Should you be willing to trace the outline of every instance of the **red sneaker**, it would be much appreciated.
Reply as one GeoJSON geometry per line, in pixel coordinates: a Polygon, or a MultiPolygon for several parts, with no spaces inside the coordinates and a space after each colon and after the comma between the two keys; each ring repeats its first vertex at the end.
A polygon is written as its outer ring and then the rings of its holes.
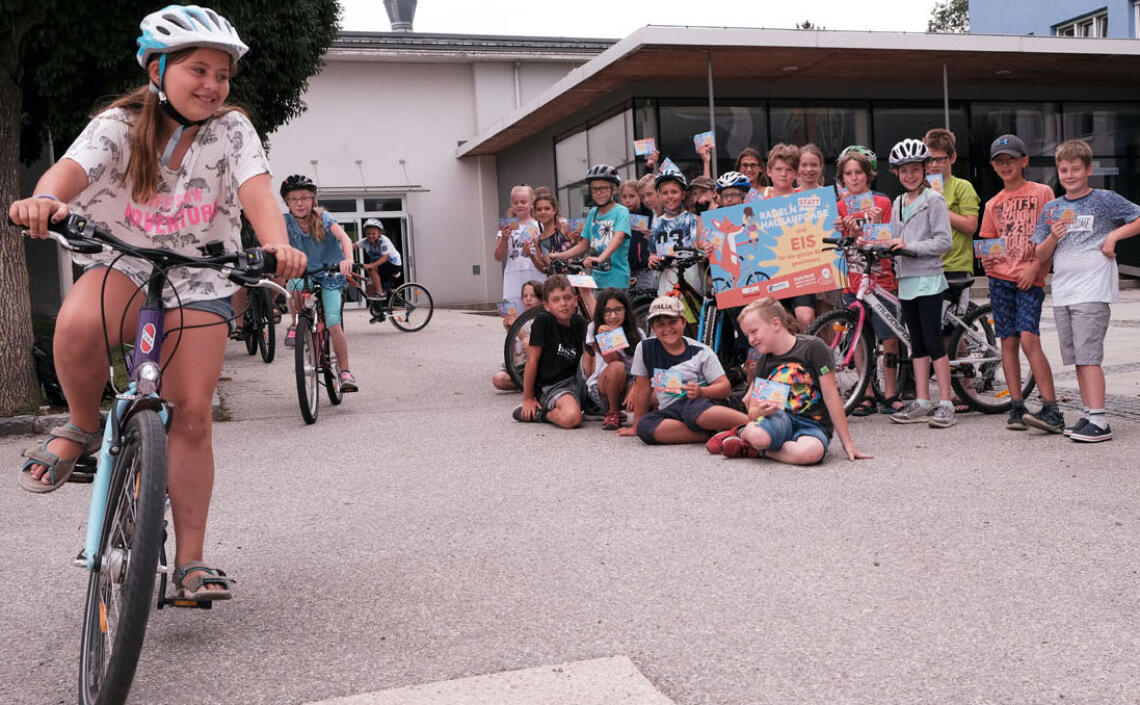
{"type": "Polygon", "coordinates": [[[722,446],[722,454],[728,458],[736,458],[740,457],[749,458],[756,458],[760,457],[759,452],[749,443],[738,436],[733,436],[724,440],[722,446]]]}
{"type": "Polygon", "coordinates": [[[620,411],[610,411],[605,415],[602,426],[603,430],[618,430],[621,426],[621,416],[620,411]]]}
{"type": "Polygon", "coordinates": [[[731,429],[714,434],[706,443],[706,448],[709,453],[716,455],[722,453],[722,447],[725,439],[736,435],[742,426],[738,426],[731,429]]]}

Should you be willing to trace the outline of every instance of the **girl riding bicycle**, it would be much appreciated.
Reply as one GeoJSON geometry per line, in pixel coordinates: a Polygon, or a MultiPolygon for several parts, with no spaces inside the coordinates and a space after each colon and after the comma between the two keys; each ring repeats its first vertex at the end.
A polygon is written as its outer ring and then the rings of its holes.
{"type": "MultiPolygon", "coordinates": [[[[248,49],[229,22],[207,8],[171,6],[143,18],[136,61],[147,71],[148,84],[120,97],[96,115],[62,158],[41,177],[32,196],[12,203],[8,216],[35,237],[46,238],[48,221],[59,222],[74,208],[121,239],[139,247],[163,247],[188,256],[200,256],[199,246],[220,241],[229,252],[241,250],[239,211],[243,209],[264,249],[277,255],[279,277],[298,276],[305,268],[305,254],[291,247],[272,190],[268,164],[258,135],[242,110],[225,105],[237,62],[248,49]]],[[[173,339],[164,347],[163,396],[175,406],[168,437],[168,488],[177,543],[175,555],[176,577],[182,597],[202,601],[231,598],[230,581],[201,561],[214,475],[211,435],[212,395],[221,370],[228,328],[234,316],[229,297],[237,287],[222,274],[210,269],[173,269],[168,274],[172,287],[164,292],[165,330],[173,339]]],[[[99,405],[108,374],[107,347],[121,343],[121,330],[134,331],[151,267],[138,259],[98,253],[74,258],[87,269],[68,293],[57,317],[54,354],[58,375],[69,405],[70,422],[53,430],[40,448],[30,449],[18,482],[23,489],[39,493],[54,491],[69,479],[79,456],[97,451],[101,443],[99,405]]]]}
{"type": "MultiPolygon", "coordinates": [[[[317,185],[305,175],[291,175],[281,183],[280,192],[290,211],[284,215],[290,243],[307,255],[309,271],[334,264],[340,269],[338,275],[325,272],[308,275],[319,283],[326,325],[340,368],[341,392],[358,392],[358,384],[350,371],[347,341],[341,320],[343,292],[347,287],[346,276],[352,273],[352,244],[347,234],[332,216],[315,205],[317,185]]],[[[290,281],[288,289],[294,292],[291,309],[295,317],[302,305],[301,294],[306,282],[299,278],[290,281]]],[[[296,338],[295,322],[287,331],[286,344],[296,338]]]]}

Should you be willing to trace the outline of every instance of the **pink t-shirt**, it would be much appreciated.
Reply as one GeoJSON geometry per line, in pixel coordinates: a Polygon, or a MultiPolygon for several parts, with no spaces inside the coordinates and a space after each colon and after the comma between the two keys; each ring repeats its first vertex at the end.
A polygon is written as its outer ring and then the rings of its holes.
{"type": "MultiPolygon", "coordinates": [[[[997,258],[995,262],[985,269],[989,277],[1009,281],[1016,281],[1020,273],[1027,268],[1036,266],[1035,246],[1030,239],[1033,234],[1043,207],[1055,198],[1051,188],[1041,183],[1028,181],[1015,191],[1002,190],[986,203],[980,230],[981,238],[1005,237],[1007,254],[997,258]]],[[[1035,286],[1044,286],[1045,267],[1033,282],[1035,286]]]]}

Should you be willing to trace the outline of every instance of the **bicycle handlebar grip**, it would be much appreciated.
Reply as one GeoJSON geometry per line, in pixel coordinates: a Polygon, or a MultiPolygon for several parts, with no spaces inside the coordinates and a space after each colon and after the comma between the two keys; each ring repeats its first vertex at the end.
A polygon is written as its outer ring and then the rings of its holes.
{"type": "Polygon", "coordinates": [[[901,249],[893,250],[893,253],[902,256],[914,258],[919,256],[917,252],[903,248],[899,248],[901,249]]]}
{"type": "Polygon", "coordinates": [[[842,238],[830,237],[824,237],[821,242],[828,244],[833,244],[837,245],[842,242],[842,238]]]}
{"type": "Polygon", "coordinates": [[[263,264],[262,272],[265,274],[270,275],[274,274],[277,270],[277,259],[274,253],[262,250],[263,264]]]}

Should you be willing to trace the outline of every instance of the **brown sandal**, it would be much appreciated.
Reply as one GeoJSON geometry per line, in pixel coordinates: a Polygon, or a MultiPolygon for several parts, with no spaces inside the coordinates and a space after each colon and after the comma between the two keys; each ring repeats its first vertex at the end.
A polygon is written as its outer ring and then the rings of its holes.
{"type": "Polygon", "coordinates": [[[232,586],[236,579],[226,577],[223,571],[208,567],[205,563],[198,561],[191,561],[176,568],[177,583],[179,587],[177,598],[202,602],[232,599],[233,593],[232,586]],[[190,579],[190,587],[185,584],[186,577],[196,573],[201,573],[190,579]],[[206,587],[211,585],[220,587],[206,587]]]}
{"type": "Polygon", "coordinates": [[[99,450],[102,445],[102,431],[88,433],[70,423],[50,429],[48,439],[38,448],[27,448],[22,453],[23,457],[30,458],[23,465],[18,478],[18,483],[21,488],[31,493],[48,493],[57,489],[68,481],[78,460],[99,450]],[[65,460],[46,449],[48,444],[55,439],[68,440],[81,447],[75,458],[65,460]],[[51,484],[44,485],[41,479],[33,479],[29,468],[40,464],[47,468],[46,473],[50,475],[51,484]]]}

